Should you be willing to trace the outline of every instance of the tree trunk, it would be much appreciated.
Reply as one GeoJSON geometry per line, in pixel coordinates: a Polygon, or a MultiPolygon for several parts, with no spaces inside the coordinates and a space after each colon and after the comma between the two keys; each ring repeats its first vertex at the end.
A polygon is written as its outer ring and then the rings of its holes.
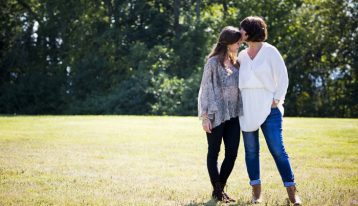
{"type": "Polygon", "coordinates": [[[113,6],[111,0],[104,0],[105,3],[107,7],[108,16],[110,20],[109,21],[109,25],[111,24],[113,16],[113,6]]]}
{"type": "Polygon", "coordinates": [[[180,9],[180,0],[174,0],[174,29],[176,38],[178,37],[179,31],[180,30],[179,25],[180,27],[179,23],[180,9]]]}
{"type": "Polygon", "coordinates": [[[200,10],[201,0],[196,0],[196,21],[199,22],[200,22],[200,10]]]}
{"type": "Polygon", "coordinates": [[[225,19],[227,14],[228,8],[226,0],[222,0],[223,10],[224,15],[224,19],[225,19]]]}

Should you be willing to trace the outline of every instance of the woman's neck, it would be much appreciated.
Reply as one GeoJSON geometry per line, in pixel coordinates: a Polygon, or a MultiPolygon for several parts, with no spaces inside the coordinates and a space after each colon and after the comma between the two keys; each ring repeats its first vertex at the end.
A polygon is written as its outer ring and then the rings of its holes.
{"type": "Polygon", "coordinates": [[[259,51],[262,47],[263,46],[263,42],[247,42],[249,47],[247,51],[247,53],[252,60],[255,58],[259,51]]]}
{"type": "Polygon", "coordinates": [[[261,48],[261,47],[263,44],[263,42],[247,42],[247,43],[249,47],[249,49],[253,49],[256,50],[260,48],[261,48]]]}
{"type": "Polygon", "coordinates": [[[238,54],[238,50],[232,50],[234,51],[228,50],[227,55],[228,57],[231,53],[231,55],[237,55],[238,54]]]}

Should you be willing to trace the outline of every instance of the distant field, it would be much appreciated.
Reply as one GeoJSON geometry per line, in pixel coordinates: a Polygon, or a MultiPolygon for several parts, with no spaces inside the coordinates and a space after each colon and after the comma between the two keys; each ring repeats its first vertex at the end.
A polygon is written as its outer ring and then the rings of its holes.
{"type": "MultiPolygon", "coordinates": [[[[1,116],[0,121],[0,205],[193,205],[216,205],[210,198],[211,188],[206,168],[206,160],[207,144],[199,120],[194,117],[107,116],[23,116],[11,117],[1,116]]],[[[284,118],[284,140],[294,170],[300,196],[306,205],[358,205],[358,119],[289,118],[284,118]]],[[[261,161],[264,201],[263,205],[287,205],[286,193],[273,160],[261,134],[261,161]]],[[[251,193],[244,161],[244,148],[241,140],[238,158],[232,174],[228,181],[228,193],[238,201],[235,205],[249,205],[251,193]]],[[[222,152],[219,159],[223,158],[222,152]]]]}

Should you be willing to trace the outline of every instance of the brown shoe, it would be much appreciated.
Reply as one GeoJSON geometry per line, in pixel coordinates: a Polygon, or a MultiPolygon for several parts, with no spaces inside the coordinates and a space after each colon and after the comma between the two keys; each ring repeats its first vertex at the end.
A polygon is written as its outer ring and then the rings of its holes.
{"type": "Polygon", "coordinates": [[[214,188],[213,192],[212,193],[212,197],[218,201],[220,201],[224,203],[236,202],[234,201],[236,200],[234,200],[227,195],[224,191],[224,186],[225,186],[224,184],[220,182],[216,182],[214,188]]]}
{"type": "Polygon", "coordinates": [[[262,202],[261,189],[261,184],[256,184],[258,185],[253,185],[252,188],[252,203],[254,204],[258,204],[262,202]]]}
{"type": "Polygon", "coordinates": [[[224,191],[225,185],[226,184],[222,184],[223,192],[223,198],[224,198],[229,202],[237,202],[235,200],[228,196],[228,194],[224,191]]]}
{"type": "Polygon", "coordinates": [[[289,186],[291,187],[286,187],[286,188],[290,202],[294,204],[294,206],[298,206],[303,204],[302,203],[299,197],[296,193],[298,192],[295,186],[289,186]]]}

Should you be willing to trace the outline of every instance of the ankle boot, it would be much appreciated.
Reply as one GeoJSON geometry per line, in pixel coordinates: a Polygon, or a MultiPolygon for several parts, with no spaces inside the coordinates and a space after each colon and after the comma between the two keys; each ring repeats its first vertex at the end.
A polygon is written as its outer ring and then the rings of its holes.
{"type": "Polygon", "coordinates": [[[229,203],[230,202],[227,197],[229,196],[225,195],[224,196],[223,188],[223,184],[220,182],[216,182],[214,188],[213,192],[212,193],[212,197],[218,201],[221,201],[225,203],[229,203]]]}
{"type": "Polygon", "coordinates": [[[253,204],[257,204],[262,202],[261,191],[261,184],[256,184],[258,185],[253,185],[252,188],[252,202],[253,204]]]}
{"type": "Polygon", "coordinates": [[[294,204],[294,206],[298,206],[302,204],[302,203],[299,197],[296,193],[298,192],[295,186],[289,186],[291,187],[286,187],[286,188],[290,202],[294,204]]]}
{"type": "Polygon", "coordinates": [[[220,182],[216,182],[213,187],[212,197],[218,201],[222,201],[223,199],[223,192],[221,187],[221,183],[220,182]]]}
{"type": "Polygon", "coordinates": [[[228,201],[226,202],[236,202],[234,199],[230,198],[226,192],[224,191],[225,185],[225,183],[222,183],[221,187],[222,185],[223,197],[224,198],[228,201]]]}

